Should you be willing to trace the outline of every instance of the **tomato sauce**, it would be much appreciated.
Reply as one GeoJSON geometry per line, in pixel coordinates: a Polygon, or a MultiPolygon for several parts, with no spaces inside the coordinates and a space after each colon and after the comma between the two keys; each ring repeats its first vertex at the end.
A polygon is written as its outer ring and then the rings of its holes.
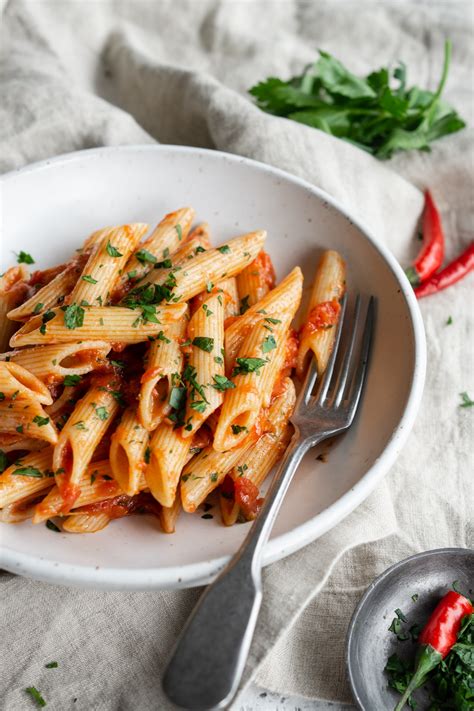
{"type": "Polygon", "coordinates": [[[121,495],[108,499],[78,508],[76,512],[93,514],[96,513],[104,513],[112,519],[115,519],[130,515],[146,513],[156,516],[160,516],[161,506],[150,493],[141,492],[133,496],[121,495]]]}
{"type": "Polygon", "coordinates": [[[262,284],[266,285],[270,290],[275,287],[276,277],[275,272],[270,255],[263,250],[257,255],[255,260],[250,264],[248,268],[257,270],[262,284]]]}
{"type": "Polygon", "coordinates": [[[212,437],[211,432],[207,426],[203,425],[198,429],[193,438],[192,443],[192,447],[202,449],[206,448],[211,442],[212,437]]]}
{"type": "Polygon", "coordinates": [[[259,498],[259,489],[251,480],[245,477],[239,477],[234,480],[234,491],[235,503],[239,505],[242,512],[247,520],[251,520],[255,519],[260,510],[264,500],[263,498],[259,498]]]}
{"type": "Polygon", "coordinates": [[[337,300],[322,302],[312,309],[306,322],[300,331],[300,338],[302,339],[309,336],[318,331],[330,328],[337,323],[341,307],[337,300]]]}
{"type": "Polygon", "coordinates": [[[163,369],[159,367],[153,367],[146,370],[141,377],[140,382],[144,384],[159,377],[163,373],[163,369]]]}

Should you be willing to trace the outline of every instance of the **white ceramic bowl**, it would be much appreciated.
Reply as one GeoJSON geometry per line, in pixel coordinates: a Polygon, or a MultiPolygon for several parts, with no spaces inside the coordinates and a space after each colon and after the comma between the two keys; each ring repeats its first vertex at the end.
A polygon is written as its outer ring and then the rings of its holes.
{"type": "MultiPolygon", "coordinates": [[[[425,370],[425,341],[421,317],[413,292],[395,258],[329,196],[304,181],[269,166],[229,154],[176,146],[134,146],[87,150],[45,161],[9,174],[2,179],[2,269],[14,263],[13,251],[25,250],[34,256],[39,268],[64,261],[91,231],[105,225],[136,221],[157,222],[164,213],[187,204],[195,207],[198,220],[208,220],[216,243],[260,227],[268,230],[267,248],[274,261],[279,279],[299,263],[310,285],[320,248],[335,248],[346,258],[349,272],[348,291],[362,290],[378,297],[378,318],[366,390],[358,417],[351,430],[332,447],[327,463],[316,461],[314,451],[306,456],[293,482],[264,553],[265,565],[284,557],[325,533],[357,507],[389,470],[410,432],[421,397],[425,370]]],[[[237,548],[248,530],[248,524],[225,528],[217,514],[212,521],[182,513],[174,536],[160,533],[153,518],[144,515],[116,521],[103,531],[92,535],[56,534],[40,524],[0,525],[1,566],[10,571],[46,581],[102,589],[137,590],[194,586],[210,581],[237,548]]]]}

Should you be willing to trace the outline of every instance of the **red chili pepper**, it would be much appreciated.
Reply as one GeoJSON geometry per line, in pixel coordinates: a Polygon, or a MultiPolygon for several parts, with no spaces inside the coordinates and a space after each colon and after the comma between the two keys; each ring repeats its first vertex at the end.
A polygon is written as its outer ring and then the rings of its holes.
{"type": "Polygon", "coordinates": [[[414,289],[417,299],[433,294],[450,286],[461,279],[474,269],[474,243],[473,241],[464,252],[450,263],[442,270],[423,283],[414,289]]]}
{"type": "Polygon", "coordinates": [[[425,191],[425,205],[423,219],[423,243],[422,248],[414,264],[406,270],[406,274],[410,282],[414,287],[423,282],[436,272],[443,262],[444,256],[444,236],[440,214],[430,192],[431,191],[425,191]]]}
{"type": "Polygon", "coordinates": [[[447,655],[456,642],[461,626],[463,618],[474,611],[470,601],[462,595],[454,591],[449,591],[439,602],[419,636],[417,642],[421,645],[416,661],[415,672],[400,701],[394,711],[401,711],[412,692],[422,684],[423,684],[428,673],[438,665],[447,655]]]}

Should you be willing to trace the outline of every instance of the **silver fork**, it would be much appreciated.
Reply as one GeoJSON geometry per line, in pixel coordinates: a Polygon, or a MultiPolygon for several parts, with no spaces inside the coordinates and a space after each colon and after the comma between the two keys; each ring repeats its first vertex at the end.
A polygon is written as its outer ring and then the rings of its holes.
{"type": "Polygon", "coordinates": [[[255,628],[262,597],[262,553],[291,480],[305,453],[316,444],[347,430],[353,421],[364,385],[373,331],[375,302],[373,296],[368,300],[365,319],[361,317],[361,299],[359,294],[356,299],[346,346],[342,358],[338,356],[346,305],[344,298],[332,353],[316,393],[312,395],[317,376],[314,358],[309,367],[291,419],[295,432],[276,473],[261,510],[239,550],[215,581],[204,592],[183,629],[164,674],[163,689],[170,700],[182,708],[203,711],[227,706],[235,694],[242,675],[255,628]]]}

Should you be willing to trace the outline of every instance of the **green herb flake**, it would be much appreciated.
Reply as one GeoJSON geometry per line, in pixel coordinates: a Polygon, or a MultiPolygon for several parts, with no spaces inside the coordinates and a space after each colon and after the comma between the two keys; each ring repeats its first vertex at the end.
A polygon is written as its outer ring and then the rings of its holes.
{"type": "Polygon", "coordinates": [[[162,330],[157,334],[156,339],[157,340],[162,341],[168,344],[171,343],[171,340],[165,336],[164,332],[162,330]]]}
{"type": "Polygon", "coordinates": [[[212,385],[213,388],[219,391],[224,391],[228,389],[232,389],[236,387],[234,383],[225,376],[217,374],[213,376],[214,383],[212,385]]]}
{"type": "Polygon", "coordinates": [[[170,393],[169,399],[169,403],[170,407],[176,410],[180,410],[184,403],[186,396],[186,387],[172,387],[170,393]]]}
{"type": "Polygon", "coordinates": [[[86,431],[88,431],[88,429],[85,425],[85,424],[82,420],[73,424],[72,426],[79,430],[86,431]]]}
{"type": "Polygon", "coordinates": [[[146,464],[149,464],[150,462],[151,454],[151,450],[149,446],[147,446],[144,453],[144,460],[146,464]]]}
{"type": "Polygon", "coordinates": [[[234,435],[238,435],[243,432],[248,432],[248,428],[246,426],[242,426],[233,424],[231,427],[232,431],[232,432],[234,435]]]}
{"type": "Polygon", "coordinates": [[[453,324],[453,320],[451,316],[449,316],[447,320],[445,325],[451,325],[453,324]]]}
{"type": "Polygon", "coordinates": [[[205,403],[203,399],[198,401],[194,401],[190,403],[190,407],[194,410],[200,413],[204,413],[206,409],[206,401],[205,403]]]}
{"type": "Polygon", "coordinates": [[[265,337],[262,343],[261,349],[263,353],[267,353],[271,351],[272,350],[276,349],[277,345],[275,339],[272,335],[265,337]]]}
{"type": "Polygon", "coordinates": [[[104,421],[108,419],[109,415],[109,413],[107,409],[103,406],[96,406],[93,404],[97,417],[102,421],[104,421]]]}
{"type": "Polygon", "coordinates": [[[259,373],[259,371],[268,361],[264,359],[258,358],[242,358],[238,357],[236,360],[236,365],[233,370],[232,375],[233,376],[241,374],[250,373],[254,372],[259,373]]]}
{"type": "Polygon", "coordinates": [[[217,247],[217,249],[218,251],[223,254],[227,254],[231,252],[231,250],[229,246],[227,245],[223,245],[219,247],[217,247]]]}
{"type": "Polygon", "coordinates": [[[46,664],[45,663],[45,668],[49,669],[58,668],[58,663],[57,661],[53,661],[46,664]]]}
{"type": "Polygon", "coordinates": [[[214,284],[210,281],[206,283],[206,290],[209,294],[211,292],[214,286],[214,284]]]}
{"type": "Polygon", "coordinates": [[[419,597],[420,596],[416,593],[412,595],[411,598],[413,602],[417,602],[419,597]]]}
{"type": "Polygon", "coordinates": [[[241,478],[248,469],[248,465],[246,464],[241,465],[237,466],[238,476],[241,478]]]}
{"type": "Polygon", "coordinates": [[[72,304],[66,307],[62,307],[64,311],[64,323],[66,327],[71,330],[83,326],[84,316],[85,312],[83,308],[77,304],[72,304]]]}
{"type": "Polygon", "coordinates": [[[111,244],[109,239],[106,246],[106,250],[110,257],[117,258],[124,256],[112,245],[111,244]]]}
{"type": "Polygon", "coordinates": [[[143,264],[149,263],[154,265],[157,261],[156,257],[152,253],[145,249],[139,249],[135,254],[136,259],[143,264]]]}
{"type": "Polygon", "coordinates": [[[36,315],[43,309],[44,305],[43,303],[39,302],[35,305],[35,306],[32,312],[35,316],[36,315]]]}
{"type": "Polygon", "coordinates": [[[218,472],[214,472],[210,474],[210,480],[214,483],[216,483],[218,480],[218,472]]]}
{"type": "Polygon", "coordinates": [[[23,425],[20,425],[15,428],[16,430],[19,434],[23,434],[23,425]]]}
{"type": "Polygon", "coordinates": [[[474,402],[469,396],[466,391],[459,394],[461,395],[460,396],[462,401],[459,405],[459,407],[464,408],[469,408],[473,406],[474,406],[474,402]]]}
{"type": "Polygon", "coordinates": [[[212,351],[214,346],[214,339],[209,337],[195,337],[192,342],[192,345],[208,353],[212,351]]]}
{"type": "Polygon", "coordinates": [[[35,261],[31,255],[23,251],[20,251],[17,255],[17,263],[21,264],[22,263],[30,265],[35,263],[35,261]]]}
{"type": "Polygon", "coordinates": [[[208,305],[204,303],[202,307],[206,315],[206,317],[209,317],[213,315],[213,312],[209,309],[208,305]]]}
{"type": "Polygon", "coordinates": [[[178,223],[175,227],[175,229],[177,233],[179,241],[181,241],[183,237],[182,228],[180,224],[178,223]]]}
{"type": "Polygon", "coordinates": [[[241,299],[240,304],[240,315],[243,315],[250,307],[249,300],[250,296],[246,295],[241,299]]]}
{"type": "Polygon", "coordinates": [[[33,418],[33,422],[39,426],[40,427],[47,425],[50,421],[50,417],[43,417],[39,415],[38,415],[33,418]]]}
{"type": "Polygon", "coordinates": [[[34,478],[43,478],[43,475],[41,471],[35,467],[29,466],[23,467],[17,469],[12,472],[12,475],[20,476],[24,476],[34,478]]]}
{"type": "Polygon", "coordinates": [[[98,282],[99,281],[95,279],[89,275],[84,275],[80,278],[84,281],[91,284],[97,284],[98,282]]]}
{"type": "Polygon", "coordinates": [[[2,450],[0,450],[0,474],[4,472],[8,467],[8,461],[6,453],[2,450]]]}
{"type": "Polygon", "coordinates": [[[264,320],[269,323],[274,324],[272,325],[280,324],[281,322],[281,320],[271,317],[266,317],[264,320]]]}
{"type": "Polygon", "coordinates": [[[47,705],[46,702],[38,690],[33,686],[25,689],[26,693],[28,693],[36,703],[39,707],[44,707],[47,705]]]}
{"type": "Polygon", "coordinates": [[[66,375],[63,381],[63,385],[66,387],[72,387],[78,385],[81,381],[81,375],[73,374],[70,374],[66,375]]]}

